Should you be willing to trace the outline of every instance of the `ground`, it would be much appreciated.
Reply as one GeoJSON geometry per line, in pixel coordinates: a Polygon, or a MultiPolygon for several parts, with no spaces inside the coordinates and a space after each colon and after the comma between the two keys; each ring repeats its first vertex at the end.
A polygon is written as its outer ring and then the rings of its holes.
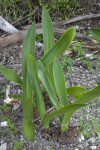
{"type": "MultiPolygon", "coordinates": [[[[12,107],[9,108],[11,109],[7,112],[1,109],[0,112],[0,118],[5,117],[7,117],[11,119],[14,124],[15,128],[11,129],[14,131],[11,135],[10,131],[7,131],[8,127],[2,127],[0,126],[0,139],[0,145],[1,145],[6,142],[7,146],[7,150],[12,150],[14,146],[14,141],[17,140],[20,142],[24,142],[22,150],[45,150],[52,147],[52,149],[57,150],[99,150],[100,148],[100,135],[96,134],[98,129],[96,128],[100,123],[100,100],[96,99],[90,102],[88,106],[82,109],[80,109],[75,113],[70,122],[69,125],[68,133],[64,135],[60,136],[60,130],[59,123],[57,118],[52,121],[48,130],[44,130],[39,122],[38,117],[37,111],[33,112],[35,117],[33,121],[35,125],[36,131],[36,139],[35,143],[29,142],[24,138],[22,131],[22,106],[21,101],[19,106],[16,110],[12,107]],[[87,134],[90,133],[90,137],[87,137],[83,131],[87,131],[87,134]],[[82,121],[84,125],[82,128],[82,121]],[[81,135],[79,135],[79,134],[81,130],[81,135]],[[89,126],[90,122],[92,124],[89,126]],[[94,128],[96,130],[93,132],[94,128]],[[87,128],[85,126],[86,124],[87,128]],[[81,121],[81,126],[80,124],[81,121]]],[[[100,67],[96,67],[100,62],[100,60],[92,58],[90,58],[91,60],[89,61],[93,62],[93,65],[92,70],[87,67],[78,59],[75,60],[72,68],[72,72],[71,73],[65,72],[66,82],[67,87],[74,86],[82,86],[89,90],[96,86],[98,84],[100,84],[100,67]]],[[[15,44],[17,45],[12,45],[5,48],[0,54],[0,64],[15,70],[20,76],[22,75],[21,64],[21,44],[15,44]]],[[[81,0],[80,3],[83,10],[80,15],[83,15],[93,13],[99,13],[100,9],[100,0],[87,0],[82,1],[81,0]]],[[[80,26],[79,27],[79,31],[83,34],[85,33],[87,29],[91,28],[100,27],[100,22],[99,17],[98,19],[94,19],[81,21],[68,25],[70,27],[74,25],[80,26]]],[[[0,80],[0,88],[2,91],[2,88],[8,85],[10,85],[10,93],[13,94],[17,93],[20,94],[22,93],[22,90],[20,86],[14,84],[14,83],[10,82],[3,77],[1,75],[0,80]]],[[[88,54],[94,54],[91,56],[98,55],[100,58],[100,44],[96,49],[84,47],[84,51],[88,54]]],[[[47,107],[48,108],[50,108],[50,103],[49,105],[45,92],[44,94],[45,99],[47,107]]],[[[96,46],[91,41],[83,41],[89,45],[96,46]]],[[[35,54],[38,54],[41,49],[40,48],[36,48],[37,53],[35,54]]],[[[73,101],[69,96],[69,102],[71,103],[73,101]]],[[[3,104],[3,99],[1,99],[0,104],[3,104]]],[[[99,131],[100,133],[100,125],[99,127],[99,131]]],[[[63,27],[66,28],[66,26],[63,27]]]]}

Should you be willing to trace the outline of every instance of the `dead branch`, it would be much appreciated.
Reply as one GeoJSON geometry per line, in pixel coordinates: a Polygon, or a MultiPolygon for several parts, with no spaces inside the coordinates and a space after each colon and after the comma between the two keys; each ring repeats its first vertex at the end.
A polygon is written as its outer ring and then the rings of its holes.
{"type": "Polygon", "coordinates": [[[79,21],[87,19],[97,18],[100,17],[100,13],[96,14],[92,14],[88,15],[80,16],[75,17],[66,21],[61,24],[62,25],[73,23],[79,21]]]}
{"type": "MultiPolygon", "coordinates": [[[[20,31],[11,35],[8,36],[0,39],[0,48],[2,52],[3,50],[3,48],[12,44],[19,43],[17,42],[22,42],[25,36],[26,36],[27,30],[23,31],[20,31]]],[[[89,39],[87,40],[92,40],[93,44],[94,42],[94,41],[91,37],[83,35],[79,33],[76,33],[76,37],[78,38],[87,39],[85,40],[89,39]]],[[[63,34],[66,30],[57,28],[54,28],[54,32],[57,33],[63,34]]],[[[43,34],[42,28],[37,28],[36,30],[36,34],[43,34]]]]}
{"type": "Polygon", "coordinates": [[[17,33],[18,31],[15,27],[8,22],[1,16],[0,17],[0,29],[1,29],[6,32],[11,33],[17,33]]]}

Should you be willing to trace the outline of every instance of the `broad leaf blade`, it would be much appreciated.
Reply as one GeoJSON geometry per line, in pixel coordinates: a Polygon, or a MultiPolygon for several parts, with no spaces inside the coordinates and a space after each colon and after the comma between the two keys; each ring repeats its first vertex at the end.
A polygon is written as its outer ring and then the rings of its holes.
{"type": "Polygon", "coordinates": [[[42,63],[43,62],[37,62],[38,74],[38,76],[40,80],[43,84],[49,95],[51,101],[56,109],[60,108],[60,106],[57,98],[53,91],[53,90],[50,85],[49,83],[45,69],[42,63]]]}
{"type": "Polygon", "coordinates": [[[23,43],[22,50],[22,65],[23,81],[23,132],[26,138],[31,141],[34,141],[35,136],[34,131],[34,127],[32,123],[33,119],[33,91],[30,81],[29,76],[27,72],[27,59],[30,54],[33,56],[34,56],[35,50],[35,24],[32,24],[31,28],[28,31],[23,43]]]}
{"type": "Polygon", "coordinates": [[[87,35],[91,34],[95,40],[99,41],[100,43],[100,28],[93,28],[95,29],[91,29],[86,32],[86,36],[87,35]]]}
{"type": "Polygon", "coordinates": [[[57,93],[60,100],[61,106],[64,106],[68,104],[68,100],[66,87],[64,75],[63,70],[57,58],[54,59],[53,70],[53,75],[56,88],[57,93]]]}
{"type": "Polygon", "coordinates": [[[57,57],[61,55],[69,46],[75,35],[75,27],[72,27],[68,29],[62,36],[59,40],[50,51],[46,53],[46,55],[42,58],[42,62],[44,66],[46,66],[52,63],[55,57],[57,57]]]}
{"type": "Polygon", "coordinates": [[[41,121],[43,122],[44,118],[46,114],[45,109],[43,97],[41,91],[39,82],[38,77],[37,69],[34,57],[31,55],[28,57],[27,64],[28,68],[28,72],[30,79],[31,85],[32,83],[32,87],[34,90],[35,98],[37,106],[41,121]]]}
{"type": "Polygon", "coordinates": [[[75,105],[68,105],[64,107],[60,108],[57,110],[55,110],[51,112],[47,115],[46,116],[44,120],[44,124],[43,122],[45,128],[48,128],[49,127],[49,123],[53,118],[58,116],[67,112],[70,113],[74,110],[78,109],[87,105],[83,104],[77,104],[75,105]]]}
{"type": "Polygon", "coordinates": [[[17,73],[12,70],[7,68],[3,66],[0,66],[0,71],[7,79],[16,83],[22,86],[22,81],[20,77],[19,77],[17,73]]]}
{"type": "Polygon", "coordinates": [[[54,45],[54,35],[52,23],[51,19],[48,12],[45,7],[43,7],[42,14],[42,22],[43,36],[44,50],[44,56],[54,45]]]}
{"type": "Polygon", "coordinates": [[[75,98],[75,99],[79,97],[87,91],[85,88],[81,87],[69,87],[71,88],[67,88],[67,94],[68,94],[74,98],[75,98]]]}

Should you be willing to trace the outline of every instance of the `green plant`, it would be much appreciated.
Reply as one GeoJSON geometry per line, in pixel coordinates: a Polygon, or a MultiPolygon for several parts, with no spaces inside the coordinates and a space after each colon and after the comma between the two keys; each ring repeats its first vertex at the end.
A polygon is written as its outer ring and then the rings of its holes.
{"type": "Polygon", "coordinates": [[[99,42],[100,42],[100,28],[93,28],[95,29],[90,29],[86,32],[86,36],[87,35],[91,34],[93,38],[99,42]]]}
{"type": "Polygon", "coordinates": [[[10,108],[9,105],[8,107],[6,103],[2,104],[4,105],[0,105],[0,109],[6,112],[8,112],[10,108]]]}
{"type": "Polygon", "coordinates": [[[11,1],[5,0],[0,0],[0,8],[2,16],[3,16],[8,20],[12,21],[12,22],[17,24],[15,25],[22,23],[22,24],[26,22],[29,22],[30,23],[34,15],[34,11],[32,10],[34,10],[34,6],[30,0],[24,0],[26,1],[18,0],[9,0],[11,1]]]}
{"type": "Polygon", "coordinates": [[[86,54],[83,48],[83,42],[80,42],[76,40],[72,47],[73,51],[76,52],[77,52],[77,57],[81,56],[79,57],[81,57],[85,55],[86,54]]]}
{"type": "Polygon", "coordinates": [[[47,2],[43,0],[42,0],[42,4],[43,2],[45,6],[49,11],[49,12],[56,13],[54,14],[59,15],[58,18],[59,20],[66,19],[67,20],[69,16],[75,16],[75,13],[82,11],[81,10],[79,7],[80,4],[78,0],[71,0],[73,1],[67,0],[58,0],[60,1],[56,0],[51,0],[47,2]],[[51,4],[52,2],[52,6],[51,4]]]}
{"type": "Polygon", "coordinates": [[[91,121],[88,121],[88,119],[87,119],[87,115],[85,115],[84,111],[82,111],[82,120],[80,120],[80,125],[82,129],[81,129],[81,131],[79,132],[79,135],[82,133],[83,133],[85,136],[89,137],[92,136],[92,134],[97,134],[100,135],[100,128],[99,128],[99,124],[98,121],[93,119],[93,116],[91,121]],[[93,129],[92,131],[91,134],[89,132],[88,130],[92,126],[93,129]],[[84,122],[87,122],[85,125],[84,122]],[[82,121],[83,120],[83,121],[82,121]]]}
{"type": "Polygon", "coordinates": [[[64,70],[66,70],[66,69],[70,72],[71,72],[71,68],[73,65],[74,60],[73,59],[69,57],[69,59],[66,55],[62,57],[61,60],[61,64],[64,70]]]}
{"type": "Polygon", "coordinates": [[[80,59],[83,60],[83,57],[85,54],[83,47],[83,42],[80,42],[76,40],[71,48],[73,51],[73,52],[77,53],[74,59],[70,57],[65,56],[67,55],[61,57],[61,63],[64,70],[69,70],[67,71],[71,72],[71,67],[72,67],[74,62],[76,58],[81,57],[80,59]]]}
{"type": "Polygon", "coordinates": [[[93,119],[93,116],[92,119],[92,124],[94,128],[93,133],[95,133],[99,135],[100,135],[100,130],[98,121],[93,119]]]}
{"type": "Polygon", "coordinates": [[[24,142],[22,142],[24,141],[20,142],[16,140],[15,141],[15,147],[14,145],[13,150],[22,150],[22,149],[24,142]]]}
{"type": "Polygon", "coordinates": [[[49,149],[48,147],[47,150],[54,150],[52,147],[52,145],[49,149]]]}
{"type": "Polygon", "coordinates": [[[1,123],[3,121],[7,121],[7,130],[9,134],[10,132],[11,136],[17,129],[14,125],[14,124],[11,119],[11,115],[10,118],[6,117],[1,117],[0,119],[1,123]]]}
{"type": "Polygon", "coordinates": [[[26,36],[23,43],[22,52],[22,64],[23,80],[13,71],[3,66],[0,66],[0,71],[5,77],[14,82],[22,86],[23,88],[23,93],[22,97],[23,101],[23,132],[27,140],[32,141],[32,143],[35,139],[35,131],[33,123],[33,109],[35,105],[37,107],[42,124],[45,129],[49,128],[49,124],[50,122],[53,118],[58,116],[61,126],[61,132],[64,133],[67,131],[69,121],[74,113],[75,112],[80,108],[86,106],[85,102],[86,103],[92,99],[93,99],[100,96],[100,85],[95,88],[89,91],[82,87],[71,87],[66,89],[66,87],[64,75],[63,70],[60,63],[59,64],[58,58],[69,46],[75,35],[75,27],[72,27],[67,30],[62,36],[56,44],[55,45],[54,38],[54,34],[51,20],[49,15],[47,11],[44,6],[42,13],[42,21],[43,35],[44,51],[44,55],[41,60],[42,61],[39,61],[34,58],[35,48],[35,24],[33,23],[26,36]],[[48,94],[50,100],[55,109],[55,110],[47,114],[46,113],[45,107],[44,100],[41,90],[40,83],[39,81],[41,81],[45,88],[48,94]],[[75,98],[75,100],[73,104],[69,105],[68,102],[68,95],[66,94],[70,94],[71,96],[75,98]],[[35,97],[35,101],[33,101],[33,94],[35,97]]]}
{"type": "Polygon", "coordinates": [[[7,124],[8,129],[7,130],[10,134],[11,136],[16,130],[17,132],[17,129],[14,125],[14,123],[12,123],[11,119],[7,119],[8,126],[7,124]]]}
{"type": "Polygon", "coordinates": [[[85,64],[91,74],[93,62],[88,60],[83,60],[83,64],[85,64]]]}

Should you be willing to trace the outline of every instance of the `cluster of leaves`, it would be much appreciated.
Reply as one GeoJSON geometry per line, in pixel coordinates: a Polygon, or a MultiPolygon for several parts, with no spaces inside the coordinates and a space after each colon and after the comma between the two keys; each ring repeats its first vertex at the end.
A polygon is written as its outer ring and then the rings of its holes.
{"type": "MultiPolygon", "coordinates": [[[[83,42],[80,42],[76,40],[75,39],[74,44],[69,50],[70,51],[68,52],[73,51],[73,56],[71,57],[69,57],[65,55],[61,57],[61,63],[64,70],[68,70],[68,72],[71,72],[71,68],[74,64],[75,61],[78,57],[79,61],[81,61],[83,65],[87,68],[90,73],[92,72],[93,65],[94,61],[93,62],[90,57],[85,57],[86,54],[83,48],[83,42]]],[[[99,61],[95,62],[96,70],[98,70],[100,66],[100,56],[98,55],[94,55],[93,58],[95,61],[95,59],[99,61]]]]}
{"type": "Polygon", "coordinates": [[[9,69],[3,66],[0,66],[0,71],[5,77],[14,82],[22,86],[23,88],[23,95],[19,96],[23,101],[23,131],[26,138],[28,140],[33,142],[35,139],[35,131],[33,121],[33,112],[34,106],[36,106],[38,110],[40,118],[40,120],[42,124],[45,129],[49,128],[49,124],[51,120],[55,117],[59,116],[59,121],[61,125],[61,132],[64,133],[67,131],[69,121],[74,113],[75,112],[80,108],[86,106],[85,102],[86,103],[92,99],[93,99],[100,96],[100,85],[95,88],[89,91],[82,87],[71,87],[66,89],[66,87],[64,75],[63,70],[59,61],[58,58],[69,46],[75,35],[75,27],[72,27],[67,30],[62,36],[56,44],[54,40],[54,35],[52,23],[49,15],[45,7],[44,6],[42,13],[42,21],[43,37],[44,51],[44,55],[40,61],[39,61],[34,58],[35,48],[35,24],[33,23],[26,36],[23,43],[22,52],[22,64],[23,80],[12,70],[9,69]],[[54,106],[55,110],[47,114],[46,112],[44,100],[40,85],[40,80],[45,88],[50,100],[51,104],[54,106]],[[69,94],[76,100],[72,103],[74,104],[69,105],[68,100],[68,94],[69,94]],[[35,98],[35,101],[33,101],[33,94],[35,98]]]}
{"type": "MultiPolygon", "coordinates": [[[[57,16],[58,14],[58,19],[63,20],[61,19],[66,19],[64,20],[68,19],[69,16],[75,16],[76,14],[77,13],[81,11],[80,7],[79,9],[80,2],[79,4],[79,0],[75,0],[69,1],[71,0],[58,0],[60,1],[56,0],[50,0],[52,1],[48,1],[48,3],[45,3],[44,1],[45,6],[49,11],[50,12],[56,13],[57,16]],[[51,4],[52,2],[52,6],[51,4]]],[[[43,1],[45,0],[41,0],[43,1]]]]}
{"type": "MultiPolygon", "coordinates": [[[[7,121],[7,131],[11,136],[14,132],[15,134],[15,131],[17,131],[17,129],[12,121],[13,116],[9,116],[11,117],[1,117],[0,119],[1,123],[3,121],[7,121]]],[[[2,133],[4,132],[0,131],[2,135],[4,134],[2,133]]],[[[7,112],[7,108],[6,111],[4,112],[7,112]]]]}
{"type": "Polygon", "coordinates": [[[26,1],[18,0],[9,0],[11,1],[7,0],[0,0],[0,8],[1,12],[0,12],[2,16],[6,18],[6,19],[11,21],[12,22],[14,23],[12,24],[16,24],[16,25],[21,23],[22,24],[27,23],[25,22],[30,22],[28,23],[33,22],[30,20],[32,20],[34,15],[34,11],[32,10],[34,10],[34,6],[31,2],[30,0],[24,0],[26,1]]]}
{"type": "Polygon", "coordinates": [[[82,129],[81,128],[81,132],[79,132],[79,136],[82,132],[85,136],[89,137],[93,135],[92,134],[97,134],[100,135],[100,131],[99,124],[97,120],[94,120],[93,116],[92,118],[93,119],[89,122],[85,113],[84,112],[83,110],[82,113],[82,120],[80,120],[80,125],[82,129]],[[90,136],[89,129],[91,126],[93,129],[92,133],[91,131],[91,135],[90,136]],[[84,122],[87,122],[85,125],[84,122]]]}
{"type": "Polygon", "coordinates": [[[75,55],[74,58],[70,57],[65,56],[67,55],[61,57],[61,63],[64,70],[69,70],[67,71],[71,72],[71,66],[72,68],[74,61],[75,63],[75,59],[80,57],[81,59],[82,57],[82,61],[83,60],[85,53],[84,49],[83,48],[83,42],[80,42],[76,40],[74,43],[74,44],[69,50],[70,52],[70,50],[74,52],[72,53],[76,53],[76,57],[75,55]]]}
{"type": "Polygon", "coordinates": [[[22,149],[24,142],[22,142],[24,141],[20,142],[16,140],[15,139],[15,144],[13,148],[13,150],[22,150],[22,149]]]}
{"type": "Polygon", "coordinates": [[[4,105],[0,105],[0,109],[5,112],[8,112],[10,108],[9,105],[8,107],[6,103],[2,104],[4,105]]]}
{"type": "Polygon", "coordinates": [[[0,12],[2,16],[9,20],[17,25],[21,24],[25,24],[27,22],[32,23],[32,20],[36,21],[36,20],[40,19],[41,15],[40,16],[39,12],[41,12],[42,7],[44,4],[46,8],[52,13],[59,14],[59,19],[67,19],[69,16],[74,15],[75,15],[76,12],[80,11],[80,9],[78,9],[79,5],[79,1],[77,0],[71,0],[73,1],[68,0],[62,1],[64,0],[58,0],[60,1],[55,0],[43,1],[45,0],[34,1],[34,2],[30,0],[24,0],[26,1],[20,0],[0,0],[0,8],[1,12],[0,12]],[[51,4],[52,2],[52,6],[51,4]],[[38,16],[37,14],[38,13],[38,16]]]}

